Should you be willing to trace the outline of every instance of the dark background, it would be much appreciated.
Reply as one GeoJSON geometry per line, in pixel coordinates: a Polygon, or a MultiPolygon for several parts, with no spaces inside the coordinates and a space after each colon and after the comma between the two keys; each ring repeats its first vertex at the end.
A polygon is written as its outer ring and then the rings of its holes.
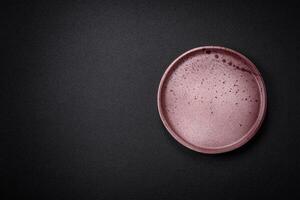
{"type": "Polygon", "coordinates": [[[299,199],[300,142],[299,121],[299,81],[300,42],[299,7],[286,1],[280,4],[239,1],[222,3],[211,1],[77,1],[67,2],[24,1],[1,5],[1,42],[2,56],[1,75],[0,172],[2,184],[1,200],[16,197],[28,197],[32,199],[189,199],[252,199],[296,195],[299,199]],[[156,96],[158,85],[163,72],[173,59],[189,49],[205,45],[217,45],[229,47],[243,53],[255,63],[262,74],[267,86],[268,106],[267,117],[258,135],[242,148],[229,153],[213,156],[194,152],[178,144],[167,132],[161,122],[157,111],[156,96]]]}

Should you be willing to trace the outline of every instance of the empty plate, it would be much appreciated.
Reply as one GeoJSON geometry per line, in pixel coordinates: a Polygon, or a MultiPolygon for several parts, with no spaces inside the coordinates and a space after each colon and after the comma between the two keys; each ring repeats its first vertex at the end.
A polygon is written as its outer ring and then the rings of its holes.
{"type": "Polygon", "coordinates": [[[193,49],[179,56],[166,70],[160,82],[158,93],[158,108],[160,116],[165,127],[174,138],[183,145],[191,149],[199,152],[212,154],[230,151],[241,146],[251,139],[258,130],[263,120],[266,110],[266,89],[261,75],[253,63],[243,55],[233,50],[224,47],[208,46],[193,49]]]}

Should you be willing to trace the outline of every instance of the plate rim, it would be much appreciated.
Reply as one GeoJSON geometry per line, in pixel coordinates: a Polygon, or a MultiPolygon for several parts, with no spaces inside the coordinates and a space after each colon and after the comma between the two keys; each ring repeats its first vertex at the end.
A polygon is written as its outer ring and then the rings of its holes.
{"type": "Polygon", "coordinates": [[[242,146],[247,143],[250,139],[254,137],[260,128],[265,118],[267,107],[267,93],[265,83],[261,74],[254,63],[244,55],[232,49],[226,47],[218,46],[202,46],[193,48],[185,52],[180,55],[168,66],[163,75],[159,83],[157,94],[157,102],[158,110],[160,118],[164,125],[167,130],[175,140],[184,146],[190,149],[200,153],[211,154],[216,154],[228,152],[236,149],[242,146]],[[260,91],[260,100],[261,98],[259,112],[257,119],[245,135],[233,143],[218,147],[211,148],[196,146],[188,142],[182,138],[176,133],[172,129],[165,117],[163,113],[164,113],[162,106],[162,88],[167,77],[173,67],[177,65],[175,64],[184,57],[194,52],[206,50],[206,49],[215,50],[221,50],[229,52],[238,56],[248,64],[250,65],[257,75],[257,81],[260,91]]]}

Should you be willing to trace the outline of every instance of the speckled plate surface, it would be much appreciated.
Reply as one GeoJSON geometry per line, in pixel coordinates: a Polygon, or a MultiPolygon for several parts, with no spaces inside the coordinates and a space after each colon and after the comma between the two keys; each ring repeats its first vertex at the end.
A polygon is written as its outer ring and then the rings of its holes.
{"type": "Polygon", "coordinates": [[[168,67],[163,76],[160,83],[158,93],[158,108],[161,119],[165,127],[174,138],[183,145],[193,150],[204,153],[220,153],[230,151],[241,146],[251,139],[256,133],[262,123],[266,110],[266,91],[264,82],[259,72],[253,63],[243,55],[233,50],[227,48],[214,46],[206,46],[193,49],[181,55],[168,67]]]}

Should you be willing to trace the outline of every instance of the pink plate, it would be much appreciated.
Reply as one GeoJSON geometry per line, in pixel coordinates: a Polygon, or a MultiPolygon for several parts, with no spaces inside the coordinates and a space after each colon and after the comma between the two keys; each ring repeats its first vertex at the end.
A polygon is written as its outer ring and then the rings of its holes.
{"type": "Polygon", "coordinates": [[[206,46],[193,49],[179,56],[176,60],[172,62],[165,72],[160,82],[158,93],[158,108],[161,119],[165,127],[174,138],[183,145],[198,152],[213,154],[227,152],[235,149],[241,146],[251,139],[257,132],[264,118],[266,110],[266,91],[264,82],[259,72],[253,63],[243,55],[233,50],[227,48],[214,46],[206,46]]]}

